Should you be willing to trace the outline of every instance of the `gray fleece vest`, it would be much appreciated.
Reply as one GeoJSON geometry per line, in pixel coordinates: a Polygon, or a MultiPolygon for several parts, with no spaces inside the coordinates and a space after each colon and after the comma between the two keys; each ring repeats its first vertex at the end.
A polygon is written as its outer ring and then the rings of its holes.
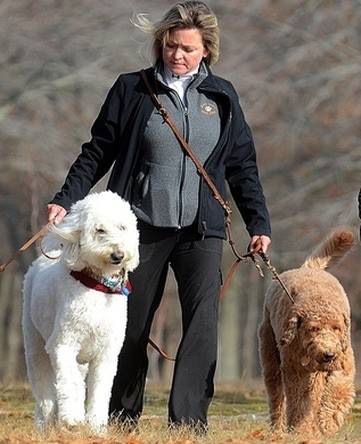
{"type": "MultiPolygon", "coordinates": [[[[183,227],[191,225],[195,219],[198,209],[200,178],[193,163],[184,153],[169,126],[165,123],[155,109],[147,123],[142,144],[141,159],[136,177],[132,202],[132,207],[138,218],[151,225],[159,227],[183,227]]],[[[204,164],[217,144],[220,134],[220,118],[217,104],[204,95],[197,91],[197,87],[208,74],[205,65],[201,64],[200,70],[188,86],[186,90],[183,104],[177,92],[171,89],[165,84],[161,71],[156,69],[156,77],[158,81],[158,97],[199,159],[204,164]]]]}

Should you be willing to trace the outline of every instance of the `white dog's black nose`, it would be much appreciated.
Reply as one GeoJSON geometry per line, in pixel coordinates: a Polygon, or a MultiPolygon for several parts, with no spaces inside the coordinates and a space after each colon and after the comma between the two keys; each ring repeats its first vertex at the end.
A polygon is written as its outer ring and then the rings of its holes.
{"type": "Polygon", "coordinates": [[[110,257],[112,264],[120,264],[122,261],[124,257],[124,254],[121,252],[114,252],[112,253],[111,253],[110,257]]]}

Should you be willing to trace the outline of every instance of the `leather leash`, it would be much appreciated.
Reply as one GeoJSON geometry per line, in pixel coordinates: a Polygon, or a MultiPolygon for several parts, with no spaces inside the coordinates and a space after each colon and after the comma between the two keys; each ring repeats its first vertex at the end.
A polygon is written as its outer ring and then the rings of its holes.
{"type": "MultiPolygon", "coordinates": [[[[180,145],[193,162],[196,167],[198,172],[202,177],[212,192],[215,200],[220,204],[224,211],[225,215],[225,223],[228,241],[236,259],[232,265],[228,273],[220,294],[220,298],[223,298],[230,285],[232,277],[238,266],[242,261],[251,260],[263,278],[263,273],[261,268],[255,257],[254,253],[250,252],[246,254],[242,255],[236,249],[235,244],[232,238],[231,227],[231,216],[232,212],[230,204],[221,195],[213,181],[210,177],[207,172],[187,141],[183,137],[177,127],[153,90],[151,86],[144,70],[141,70],[140,73],[155,106],[159,113],[162,117],[164,122],[168,124],[174,134],[180,145]]],[[[269,257],[264,253],[259,252],[259,255],[276,280],[279,282],[289,299],[294,303],[294,299],[289,292],[277,272],[275,268],[271,265],[269,257]]]]}
{"type": "Polygon", "coordinates": [[[45,225],[17,250],[11,258],[10,258],[4,263],[0,265],[0,272],[3,272],[11,262],[13,262],[20,253],[25,251],[26,250],[41,237],[49,230],[50,223],[46,225],[45,225]]]}

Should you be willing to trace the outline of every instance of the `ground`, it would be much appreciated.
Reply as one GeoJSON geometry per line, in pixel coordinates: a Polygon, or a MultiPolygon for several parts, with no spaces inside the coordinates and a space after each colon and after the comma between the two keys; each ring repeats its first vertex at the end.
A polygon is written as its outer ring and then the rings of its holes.
{"type": "MultiPolygon", "coordinates": [[[[176,433],[168,431],[166,421],[167,390],[156,386],[148,386],[147,391],[145,409],[138,430],[129,434],[113,427],[106,437],[93,436],[87,429],[62,430],[52,430],[45,434],[41,434],[33,428],[33,401],[29,387],[25,385],[13,385],[11,386],[0,386],[0,444],[40,443],[55,444],[189,444],[197,443],[206,444],[283,443],[315,444],[320,441],[305,441],[299,438],[289,438],[283,439],[275,437],[271,438],[267,430],[267,406],[263,391],[255,389],[247,390],[237,385],[219,386],[216,390],[216,395],[209,411],[209,419],[210,431],[206,437],[196,437],[185,430],[176,433]]],[[[361,443],[361,397],[357,397],[353,413],[346,425],[338,435],[327,443],[361,443]]]]}

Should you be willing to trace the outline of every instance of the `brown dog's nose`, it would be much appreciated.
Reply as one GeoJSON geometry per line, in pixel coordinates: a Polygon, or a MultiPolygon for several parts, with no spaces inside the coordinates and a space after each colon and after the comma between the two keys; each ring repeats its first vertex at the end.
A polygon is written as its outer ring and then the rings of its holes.
{"type": "Polygon", "coordinates": [[[328,362],[332,361],[335,357],[335,354],[331,352],[326,352],[323,354],[323,358],[324,362],[328,362]]]}

